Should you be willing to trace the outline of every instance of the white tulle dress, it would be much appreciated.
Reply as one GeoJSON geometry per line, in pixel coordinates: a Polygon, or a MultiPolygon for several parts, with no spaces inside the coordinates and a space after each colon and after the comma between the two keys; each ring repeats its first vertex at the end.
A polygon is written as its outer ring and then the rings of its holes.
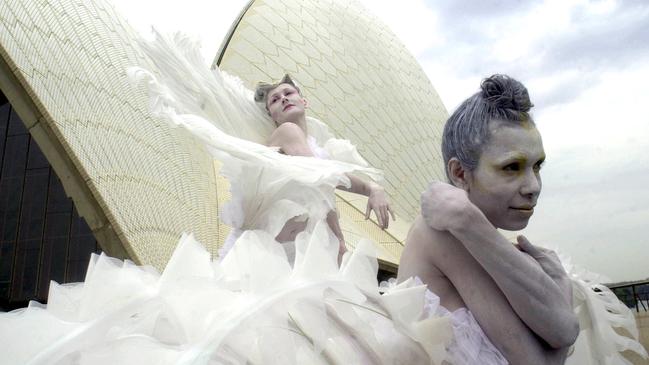
{"type": "MultiPolygon", "coordinates": [[[[47,306],[32,302],[27,308],[0,314],[0,364],[429,364],[479,364],[494,365],[507,363],[466,308],[450,312],[439,305],[439,298],[415,278],[397,284],[393,282],[376,284],[377,262],[372,242],[362,240],[353,252],[346,253],[340,266],[337,262],[338,241],[325,222],[326,215],[334,206],[334,187],[349,183],[346,172],[362,173],[378,180],[380,172],[369,167],[348,141],[333,138],[323,123],[308,118],[309,143],[317,158],[285,156],[261,144],[273,127],[240,82],[224,73],[207,70],[195,45],[182,36],[171,39],[159,36],[155,42],[143,44],[162,72],[155,75],[139,67],[128,70],[134,81],[144,83],[151,98],[151,110],[174,126],[182,126],[223,163],[222,173],[231,181],[233,199],[223,213],[235,232],[220,258],[213,258],[191,234],[183,236],[163,273],[102,255],[92,255],[84,283],[59,285],[52,282],[47,306]],[[297,235],[289,256],[284,248],[274,240],[288,219],[301,216],[307,222],[305,230],[297,235]]],[[[593,283],[574,276],[576,305],[583,329],[573,354],[568,361],[572,364],[624,364],[619,352],[628,349],[641,353],[645,350],[635,341],[616,334],[613,328],[621,326],[637,336],[631,313],[607,288],[595,293],[593,283]]]]}

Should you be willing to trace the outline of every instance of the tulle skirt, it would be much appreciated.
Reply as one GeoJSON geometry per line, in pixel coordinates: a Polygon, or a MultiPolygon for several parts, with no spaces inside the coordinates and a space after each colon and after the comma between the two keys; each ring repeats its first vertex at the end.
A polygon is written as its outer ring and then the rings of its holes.
{"type": "Polygon", "coordinates": [[[377,263],[370,243],[364,242],[352,253],[347,253],[341,266],[337,265],[337,242],[322,222],[311,232],[299,233],[295,243],[295,264],[291,266],[282,247],[264,231],[245,231],[223,262],[213,261],[203,247],[189,235],[183,237],[163,273],[146,266],[138,266],[102,255],[92,257],[85,281],[81,283],[61,285],[52,282],[47,306],[32,302],[27,308],[0,314],[1,364],[320,364],[332,363],[439,364],[446,356],[446,347],[452,337],[451,321],[449,316],[424,316],[425,286],[410,281],[394,286],[381,295],[376,280],[377,263]]]}

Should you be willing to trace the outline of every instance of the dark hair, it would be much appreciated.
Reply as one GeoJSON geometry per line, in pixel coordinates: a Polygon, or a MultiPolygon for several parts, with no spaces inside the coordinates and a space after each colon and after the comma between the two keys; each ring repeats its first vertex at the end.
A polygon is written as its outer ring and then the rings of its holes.
{"type": "Polygon", "coordinates": [[[442,140],[442,151],[446,172],[449,179],[447,166],[450,159],[456,157],[465,169],[472,170],[476,168],[483,149],[490,139],[489,122],[494,121],[516,124],[527,122],[534,123],[528,111],[534,106],[530,100],[527,90],[522,83],[506,75],[496,74],[481,81],[480,91],[467,99],[454,111],[445,124],[442,140]]]}
{"type": "Polygon", "coordinates": [[[255,102],[263,103],[264,107],[267,107],[267,103],[268,93],[276,88],[282,84],[288,84],[292,86],[301,94],[300,90],[289,74],[285,74],[281,80],[276,83],[270,84],[271,83],[260,82],[257,84],[254,97],[255,102]]]}

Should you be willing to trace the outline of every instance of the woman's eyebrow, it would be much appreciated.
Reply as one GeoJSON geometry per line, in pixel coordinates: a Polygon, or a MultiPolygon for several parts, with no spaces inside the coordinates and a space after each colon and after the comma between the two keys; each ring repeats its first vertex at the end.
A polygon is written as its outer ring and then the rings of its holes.
{"type": "MultiPolygon", "coordinates": [[[[527,163],[528,160],[532,160],[529,156],[519,153],[512,153],[508,155],[507,155],[501,159],[497,160],[499,164],[515,162],[523,163],[527,163]]],[[[546,159],[546,155],[544,154],[537,159],[534,159],[534,163],[538,163],[539,162],[543,163],[546,159]]]]}
{"type": "Polygon", "coordinates": [[[529,158],[524,154],[516,152],[506,154],[503,158],[497,159],[501,162],[520,161],[525,161],[529,158]]]}

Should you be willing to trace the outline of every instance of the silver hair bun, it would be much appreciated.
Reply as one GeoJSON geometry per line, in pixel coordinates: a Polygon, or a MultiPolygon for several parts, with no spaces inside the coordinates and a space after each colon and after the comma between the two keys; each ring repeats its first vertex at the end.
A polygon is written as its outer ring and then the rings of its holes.
{"type": "Polygon", "coordinates": [[[483,80],[481,84],[481,93],[484,100],[489,104],[498,109],[507,109],[519,112],[528,112],[533,106],[530,100],[528,92],[524,85],[518,81],[506,75],[496,74],[483,80]]]}

